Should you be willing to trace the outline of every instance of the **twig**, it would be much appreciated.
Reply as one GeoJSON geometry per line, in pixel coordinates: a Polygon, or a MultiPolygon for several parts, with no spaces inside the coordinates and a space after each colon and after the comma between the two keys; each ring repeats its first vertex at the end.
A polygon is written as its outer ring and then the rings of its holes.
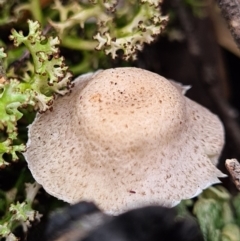
{"type": "Polygon", "coordinates": [[[238,190],[240,191],[240,163],[236,160],[238,159],[227,159],[225,163],[225,165],[232,178],[232,180],[238,190]]]}
{"type": "Polygon", "coordinates": [[[240,47],[240,1],[238,0],[218,0],[218,4],[221,10],[222,14],[227,22],[231,33],[239,49],[240,47]]]}

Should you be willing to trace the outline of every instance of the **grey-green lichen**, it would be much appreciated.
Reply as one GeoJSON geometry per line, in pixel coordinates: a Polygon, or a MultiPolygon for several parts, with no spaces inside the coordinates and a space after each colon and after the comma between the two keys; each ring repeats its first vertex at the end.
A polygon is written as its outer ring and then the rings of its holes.
{"type": "MultiPolygon", "coordinates": [[[[17,190],[12,190],[11,198],[6,201],[10,203],[11,203],[6,211],[5,215],[4,216],[0,221],[0,239],[4,237],[6,241],[16,241],[19,239],[11,232],[18,226],[22,226],[24,232],[26,233],[31,224],[31,222],[35,220],[39,220],[41,217],[41,213],[40,215],[38,211],[33,210],[32,207],[33,201],[38,191],[41,186],[40,185],[36,183],[31,184],[26,182],[25,193],[26,196],[25,201],[21,202],[18,201],[14,203],[13,201],[14,201],[16,194],[17,190]]],[[[6,199],[8,199],[7,196],[6,199]]]]}
{"type": "Polygon", "coordinates": [[[114,59],[118,54],[119,50],[123,51],[123,58],[127,60],[131,58],[135,60],[137,51],[142,50],[144,44],[153,42],[162,31],[165,28],[168,17],[161,15],[160,6],[160,0],[142,0],[137,2],[131,1],[112,1],[94,0],[87,2],[72,2],[67,5],[62,5],[59,0],[56,0],[54,8],[58,11],[60,20],[58,22],[49,20],[51,24],[59,33],[63,45],[70,46],[70,42],[75,43],[76,36],[69,35],[69,29],[71,29],[77,25],[82,29],[86,28],[86,25],[95,24],[96,27],[93,39],[97,41],[85,41],[79,39],[78,48],[86,48],[90,49],[103,50],[114,59]]]}
{"type": "MultiPolygon", "coordinates": [[[[51,107],[55,96],[57,94],[63,95],[69,92],[71,85],[71,75],[66,65],[65,65],[63,57],[60,56],[58,47],[60,39],[51,37],[47,38],[41,34],[40,26],[38,22],[29,20],[29,33],[25,37],[22,32],[18,32],[13,29],[10,39],[14,41],[14,45],[17,46],[24,44],[29,51],[33,61],[28,63],[24,71],[24,76],[16,78],[10,78],[2,77],[0,81],[0,128],[1,132],[6,132],[5,138],[2,137],[0,144],[0,167],[9,164],[3,159],[3,154],[7,153],[12,155],[12,160],[14,161],[18,159],[16,152],[24,151],[25,147],[24,144],[15,145],[13,141],[17,139],[17,121],[20,120],[23,115],[19,109],[29,106],[27,105],[33,106],[37,111],[44,112],[52,108],[51,107]]],[[[2,49],[1,48],[0,56],[5,57],[2,49]]]]}

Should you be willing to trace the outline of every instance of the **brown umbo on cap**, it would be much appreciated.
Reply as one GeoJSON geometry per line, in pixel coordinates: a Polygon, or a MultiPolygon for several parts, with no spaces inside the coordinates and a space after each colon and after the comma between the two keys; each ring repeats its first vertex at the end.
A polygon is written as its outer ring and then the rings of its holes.
{"type": "Polygon", "coordinates": [[[138,68],[115,68],[81,76],[74,81],[75,87],[70,95],[58,98],[54,104],[52,112],[38,114],[34,122],[29,128],[29,140],[27,144],[27,150],[24,154],[34,178],[41,184],[47,192],[56,197],[70,203],[74,203],[80,200],[93,200],[105,211],[112,214],[117,214],[132,208],[144,205],[157,204],[168,206],[174,206],[182,200],[191,198],[199,194],[202,190],[215,183],[220,182],[218,178],[227,176],[217,169],[216,165],[224,143],[224,132],[223,127],[218,117],[205,108],[184,96],[181,87],[154,73],[138,68]]]}

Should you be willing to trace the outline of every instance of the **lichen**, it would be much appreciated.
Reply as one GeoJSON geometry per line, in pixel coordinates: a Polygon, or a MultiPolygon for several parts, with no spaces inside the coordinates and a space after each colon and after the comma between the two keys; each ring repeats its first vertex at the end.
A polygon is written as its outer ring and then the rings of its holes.
{"type": "MultiPolygon", "coordinates": [[[[162,17],[159,6],[161,2],[158,0],[142,0],[137,4],[130,1],[123,1],[119,2],[115,1],[103,1],[99,0],[91,1],[87,5],[86,3],[74,2],[63,6],[59,0],[55,0],[55,8],[59,12],[60,20],[59,22],[50,20],[51,25],[59,32],[60,37],[63,41],[63,45],[67,41],[69,46],[69,42],[74,42],[76,37],[72,36],[65,36],[70,33],[67,31],[77,25],[78,25],[83,29],[87,25],[92,23],[96,25],[96,34],[92,37],[96,41],[95,45],[91,42],[89,42],[89,47],[95,47],[96,50],[104,50],[105,53],[110,55],[114,60],[117,56],[119,50],[123,51],[123,58],[127,60],[130,59],[135,59],[137,51],[142,50],[145,43],[149,44],[155,40],[165,27],[168,19],[167,15],[162,17]],[[121,21],[124,17],[127,21],[121,21]]],[[[79,42],[79,46],[81,46],[81,42],[79,42]]]]}
{"type": "MultiPolygon", "coordinates": [[[[44,112],[50,109],[56,94],[65,95],[71,87],[71,75],[66,65],[65,65],[63,57],[60,56],[58,47],[59,43],[59,39],[57,37],[53,38],[53,37],[46,38],[41,32],[40,26],[38,22],[29,20],[29,32],[25,37],[22,32],[17,32],[16,30],[12,30],[11,40],[13,40],[16,47],[22,44],[26,46],[30,53],[33,61],[33,63],[29,62],[23,71],[24,75],[20,78],[7,78],[3,75],[0,82],[0,129],[2,132],[6,132],[6,136],[0,143],[0,167],[8,164],[2,156],[6,153],[12,155],[12,160],[14,161],[18,159],[16,152],[20,152],[25,150],[24,144],[14,144],[14,142],[17,138],[17,123],[23,116],[19,108],[24,108],[30,105],[34,107],[34,109],[40,112],[44,112]]],[[[0,57],[2,58],[6,57],[2,49],[0,49],[0,57]]]]}

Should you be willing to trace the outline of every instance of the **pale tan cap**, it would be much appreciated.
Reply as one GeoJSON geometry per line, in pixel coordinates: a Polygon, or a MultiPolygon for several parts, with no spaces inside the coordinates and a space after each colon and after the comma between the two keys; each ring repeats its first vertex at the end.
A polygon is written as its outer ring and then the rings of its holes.
{"type": "Polygon", "coordinates": [[[157,204],[168,206],[173,206],[183,199],[188,199],[199,194],[202,190],[215,183],[220,182],[218,178],[227,176],[217,169],[216,165],[224,143],[224,132],[223,127],[218,117],[205,108],[185,97],[180,88],[158,75],[142,69],[134,68],[117,68],[100,71],[95,74],[89,74],[81,76],[74,81],[75,85],[71,94],[57,99],[54,104],[53,111],[38,115],[36,119],[29,129],[29,140],[27,146],[27,150],[24,155],[28,163],[29,168],[37,182],[43,185],[44,189],[53,196],[71,203],[81,200],[93,200],[104,210],[109,213],[116,214],[132,208],[144,205],[157,204]]]}

